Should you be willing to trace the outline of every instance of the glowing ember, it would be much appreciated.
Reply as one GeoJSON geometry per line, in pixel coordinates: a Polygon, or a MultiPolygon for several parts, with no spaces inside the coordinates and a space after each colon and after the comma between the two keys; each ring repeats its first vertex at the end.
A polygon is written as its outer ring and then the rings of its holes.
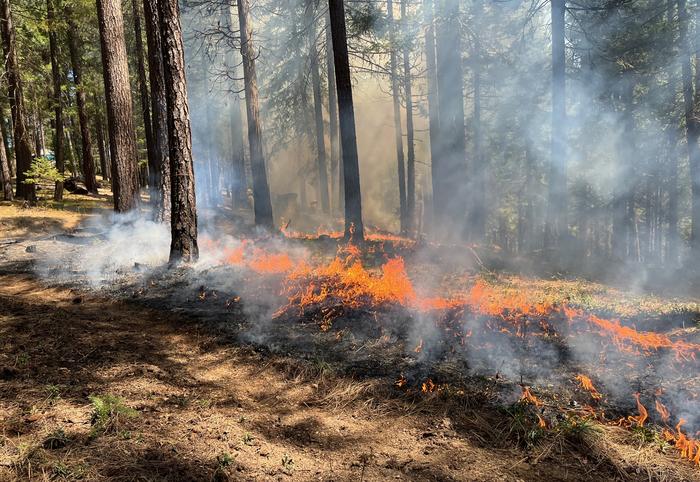
{"type": "Polygon", "coordinates": [[[423,383],[422,384],[421,391],[424,393],[431,393],[435,391],[437,387],[437,385],[432,381],[433,380],[429,378],[423,383]]]}

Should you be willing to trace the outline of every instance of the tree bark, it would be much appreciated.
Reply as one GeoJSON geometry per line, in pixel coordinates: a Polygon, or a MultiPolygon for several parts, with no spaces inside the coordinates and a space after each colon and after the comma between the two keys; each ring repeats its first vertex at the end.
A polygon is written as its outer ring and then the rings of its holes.
{"type": "Polygon", "coordinates": [[[145,57],[143,41],[143,35],[141,23],[141,13],[138,0],[132,0],[132,11],[134,27],[134,43],[139,91],[140,103],[145,133],[148,170],[148,185],[150,201],[156,213],[160,204],[160,192],[157,180],[157,158],[156,147],[153,134],[153,126],[151,118],[151,104],[145,66],[145,57]]]}
{"type": "Polygon", "coordinates": [[[153,173],[156,190],[156,204],[154,208],[155,220],[163,222],[170,220],[170,205],[171,201],[170,182],[170,165],[168,139],[166,90],[163,67],[163,55],[160,35],[159,16],[157,0],[143,0],[144,10],[145,26],[148,48],[149,77],[151,90],[150,94],[152,117],[152,149],[154,157],[153,173]]]}
{"type": "Polygon", "coordinates": [[[185,73],[184,52],[178,0],[157,0],[158,4],[163,60],[163,70],[166,89],[167,114],[171,185],[171,237],[170,262],[192,262],[197,260],[199,254],[197,240],[197,221],[194,170],[192,152],[191,130],[185,73]]]}
{"type": "Polygon", "coordinates": [[[93,101],[96,108],[95,112],[96,122],[96,130],[101,173],[103,180],[107,180],[110,178],[109,173],[110,173],[108,156],[105,147],[106,143],[105,138],[103,114],[97,101],[97,97],[93,96],[93,101]]]}
{"type": "Polygon", "coordinates": [[[317,46],[315,15],[314,0],[307,0],[308,39],[314,108],[315,130],[317,157],[318,189],[323,213],[330,214],[330,206],[328,186],[328,173],[326,159],[325,139],[323,115],[323,105],[317,46]]]}
{"type": "Polygon", "coordinates": [[[364,229],[362,217],[362,207],[359,166],[351,79],[348,53],[344,6],[342,0],[329,0],[329,10],[333,44],[334,62],[338,100],[344,179],[345,227],[345,239],[360,242],[364,242],[364,229]]]}
{"type": "Polygon", "coordinates": [[[560,237],[568,233],[567,206],[567,183],[566,138],[567,134],[566,117],[565,70],[566,66],[565,51],[565,0],[552,0],[551,5],[552,33],[552,119],[551,152],[548,186],[548,201],[545,228],[545,247],[552,247],[557,245],[560,237]]]}
{"type": "Polygon", "coordinates": [[[437,34],[437,66],[438,98],[440,121],[439,136],[440,134],[438,158],[432,158],[436,172],[436,188],[434,192],[434,215],[437,221],[441,235],[448,240],[458,241],[464,239],[466,234],[466,217],[465,213],[468,208],[466,166],[466,150],[462,60],[461,55],[461,32],[459,22],[459,4],[457,0],[444,0],[441,4],[437,34]]]}
{"type": "Polygon", "coordinates": [[[77,35],[78,31],[72,12],[69,12],[68,31],[67,31],[74,85],[76,89],[76,100],[81,134],[82,160],[82,169],[86,188],[91,193],[98,194],[97,183],[95,175],[95,165],[92,150],[92,142],[88,117],[86,96],[83,83],[82,74],[82,56],[79,50],[77,35]]]}
{"type": "Polygon", "coordinates": [[[253,183],[254,211],[256,225],[273,230],[273,215],[263,149],[262,133],[259,116],[258,90],[255,63],[256,54],[252,40],[253,30],[250,21],[249,0],[238,0],[238,13],[241,42],[241,54],[243,58],[243,63],[246,105],[248,125],[248,135],[253,183]]]}
{"type": "Polygon", "coordinates": [[[4,137],[0,136],[0,182],[2,185],[3,197],[5,201],[12,201],[14,196],[13,195],[10,168],[4,141],[4,137]]]}
{"type": "Polygon", "coordinates": [[[387,0],[387,18],[389,25],[390,53],[390,70],[393,107],[395,146],[397,162],[397,172],[399,192],[399,210],[400,230],[404,235],[407,231],[407,214],[406,191],[406,177],[403,144],[399,82],[397,63],[397,50],[394,19],[393,12],[393,0],[387,0]]]}
{"type": "MultiPolygon", "coordinates": [[[[53,148],[56,167],[59,173],[63,174],[65,170],[63,119],[63,114],[61,92],[62,77],[59,64],[59,59],[60,53],[57,39],[56,12],[55,6],[61,9],[60,0],[46,0],[47,6],[47,14],[49,37],[49,45],[52,76],[54,119],[55,127],[53,148]]],[[[63,182],[58,180],[55,184],[54,196],[54,200],[61,201],[63,197],[63,182]]]]}
{"type": "MultiPolygon", "coordinates": [[[[410,59],[410,46],[407,44],[403,46],[403,78],[406,109],[407,156],[406,189],[406,233],[413,235],[415,220],[415,206],[416,202],[415,189],[415,151],[414,128],[413,112],[412,81],[410,59]]],[[[404,35],[408,35],[407,0],[401,0],[401,15],[404,35]]]]}
{"type": "Polygon", "coordinates": [[[136,142],[126,47],[124,33],[124,25],[120,0],[97,0],[97,6],[100,34],[109,134],[112,170],[112,187],[114,199],[114,207],[117,212],[126,212],[136,208],[139,203],[139,189],[136,142]]]}
{"type": "MultiPolygon", "coordinates": [[[[231,141],[232,168],[231,177],[231,185],[233,205],[236,207],[245,206],[247,203],[247,180],[245,164],[245,147],[243,133],[243,119],[241,109],[241,102],[237,91],[231,95],[229,118],[231,141]]],[[[238,63],[234,56],[234,50],[231,49],[228,56],[229,66],[232,69],[234,78],[238,78],[238,63]]],[[[229,24],[229,30],[232,32],[236,30],[235,23],[235,6],[231,4],[228,11],[227,20],[229,24]]]]}
{"type": "MultiPolygon", "coordinates": [[[[433,195],[439,188],[439,143],[440,137],[439,130],[440,118],[439,114],[437,72],[434,9],[433,0],[424,0],[425,44],[426,70],[427,97],[428,103],[429,138],[429,145],[432,191],[433,195]]],[[[431,216],[429,224],[435,221],[434,216],[431,216]]],[[[435,232],[435,226],[431,226],[430,232],[435,232]]],[[[429,213],[434,213],[432,208],[429,213]]],[[[430,205],[434,205],[433,201],[430,205]]]]}
{"type": "Polygon", "coordinates": [[[681,62],[686,134],[691,184],[691,222],[690,245],[691,251],[695,256],[700,250],[700,147],[697,142],[700,137],[700,121],[697,117],[698,113],[696,101],[700,96],[700,73],[697,69],[699,59],[695,51],[689,30],[690,18],[687,9],[686,0],[678,0],[678,7],[679,27],[682,58],[681,62]],[[693,79],[693,61],[696,65],[695,80],[695,86],[693,79]]]}
{"type": "Polygon", "coordinates": [[[344,195],[342,178],[338,177],[342,174],[341,158],[339,150],[338,134],[338,116],[337,95],[335,77],[335,71],[333,57],[333,47],[329,13],[326,13],[326,56],[328,87],[328,109],[329,115],[330,149],[331,187],[332,199],[337,199],[337,207],[338,211],[342,210],[344,205],[344,195]],[[333,188],[337,185],[337,190],[333,188]]]}
{"type": "Polygon", "coordinates": [[[5,57],[5,67],[6,71],[9,97],[13,123],[15,154],[17,163],[16,176],[16,196],[33,202],[36,198],[35,186],[31,184],[25,184],[26,172],[31,166],[33,156],[30,136],[27,128],[20,70],[16,53],[15,34],[9,0],[0,0],[0,26],[5,57]]]}

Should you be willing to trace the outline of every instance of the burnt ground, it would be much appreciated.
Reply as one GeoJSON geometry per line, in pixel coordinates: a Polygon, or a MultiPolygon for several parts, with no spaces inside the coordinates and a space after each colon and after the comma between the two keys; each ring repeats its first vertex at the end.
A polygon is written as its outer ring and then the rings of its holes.
{"type": "Polygon", "coordinates": [[[251,329],[251,313],[267,308],[225,304],[236,293],[219,293],[214,301],[210,289],[177,280],[181,273],[158,273],[148,280],[130,278],[107,289],[36,279],[30,266],[37,255],[26,247],[58,242],[35,230],[0,248],[0,480],[423,480],[697,480],[698,471],[623,428],[596,425],[537,431],[530,408],[517,403],[504,406],[500,397],[514,385],[485,378],[463,379],[464,383],[426,394],[394,385],[398,361],[408,367],[411,387],[428,375],[450,379],[450,373],[433,373],[408,359],[378,332],[358,335],[339,322],[331,332],[320,332],[315,323],[282,322],[275,337],[260,340],[260,331],[251,329]],[[103,434],[92,423],[94,407],[89,396],[119,396],[121,403],[137,412],[115,417],[103,434]]]}

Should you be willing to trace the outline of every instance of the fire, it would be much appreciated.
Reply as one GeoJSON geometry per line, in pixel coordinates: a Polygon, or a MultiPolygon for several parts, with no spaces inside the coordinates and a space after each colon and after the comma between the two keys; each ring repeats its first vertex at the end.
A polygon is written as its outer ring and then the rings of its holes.
{"type": "Polygon", "coordinates": [[[663,403],[656,399],[655,402],[655,408],[657,412],[660,416],[663,422],[667,423],[668,422],[670,418],[670,414],[668,410],[663,403]]]}
{"type": "Polygon", "coordinates": [[[665,439],[675,447],[680,453],[681,457],[694,463],[695,465],[700,466],[700,442],[696,440],[689,438],[682,432],[681,428],[685,421],[685,420],[681,418],[676,426],[676,434],[666,428],[663,433],[665,439]]]}
{"type": "Polygon", "coordinates": [[[399,388],[400,388],[406,385],[408,381],[407,380],[402,373],[399,378],[394,383],[395,386],[399,388]]]}
{"type": "MultiPolygon", "coordinates": [[[[341,245],[335,258],[325,263],[311,263],[280,251],[267,251],[244,241],[230,248],[217,247],[217,243],[204,241],[202,245],[217,249],[224,263],[241,267],[281,282],[281,294],[287,297],[287,303],[274,315],[315,313],[322,329],[330,328],[334,319],[354,309],[376,312],[380,309],[398,306],[410,311],[426,314],[459,343],[465,344],[474,331],[474,340],[478,340],[478,330],[490,331],[498,336],[512,336],[575,337],[582,334],[598,336],[603,347],[607,343],[623,353],[636,356],[647,356],[662,352],[672,352],[678,362],[695,361],[700,345],[672,338],[662,333],[640,331],[624,324],[618,319],[609,319],[548,299],[532,300],[527,293],[498,290],[484,281],[477,281],[466,291],[456,295],[425,296],[417,290],[407,272],[404,259],[400,257],[389,258],[379,269],[368,269],[362,264],[360,247],[349,243],[341,245]],[[464,327],[465,316],[476,318],[483,325],[464,327]]],[[[681,430],[682,419],[674,432],[666,428],[664,435],[679,451],[683,457],[700,465],[700,442],[687,437],[681,430]]],[[[620,424],[643,427],[650,417],[637,392],[635,398],[638,414],[621,419],[620,424]]],[[[603,397],[587,374],[579,374],[574,379],[595,401],[603,397]]],[[[520,401],[540,407],[544,404],[524,385],[520,401]]],[[[657,397],[653,407],[666,424],[671,418],[671,413],[657,397]]],[[[421,384],[422,393],[431,393],[441,389],[430,378],[421,384]]],[[[404,387],[408,382],[403,375],[393,383],[398,387],[404,387]]],[[[426,348],[422,338],[413,351],[418,354],[426,348]]],[[[546,427],[546,422],[538,416],[540,427],[546,427]]],[[[199,293],[203,301],[210,293],[199,293]]],[[[329,233],[333,237],[340,237],[343,233],[329,233]]],[[[601,360],[607,355],[602,348],[601,360]]]]}
{"type": "Polygon", "coordinates": [[[429,378],[424,382],[422,384],[421,391],[424,393],[431,393],[435,391],[437,387],[437,385],[432,381],[433,380],[429,378]]]}
{"type": "Polygon", "coordinates": [[[263,274],[279,274],[289,272],[296,266],[287,253],[268,254],[258,251],[249,263],[249,267],[255,272],[263,274]]]}
{"type": "Polygon", "coordinates": [[[648,414],[647,410],[641,402],[640,399],[640,393],[635,393],[634,395],[639,413],[639,415],[635,417],[636,416],[631,416],[630,419],[636,422],[639,427],[643,427],[645,422],[648,418],[648,414]]]}
{"type": "Polygon", "coordinates": [[[598,400],[602,398],[602,396],[596,389],[593,384],[591,380],[588,376],[582,374],[576,375],[576,380],[580,383],[581,387],[586,390],[590,393],[592,398],[598,400]]]}
{"type": "Polygon", "coordinates": [[[526,386],[522,386],[523,392],[520,398],[521,402],[533,404],[537,407],[543,406],[542,402],[530,392],[530,388],[526,386]]]}

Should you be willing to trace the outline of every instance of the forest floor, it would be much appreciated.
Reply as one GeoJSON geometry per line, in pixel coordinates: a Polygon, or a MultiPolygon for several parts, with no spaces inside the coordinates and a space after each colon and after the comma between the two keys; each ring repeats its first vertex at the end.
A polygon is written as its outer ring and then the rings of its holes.
{"type": "MultiPolygon", "coordinates": [[[[110,210],[107,199],[69,197],[68,205],[31,208],[0,203],[0,480],[315,480],[332,481],[383,480],[473,480],[514,481],[547,480],[700,480],[700,471],[679,460],[671,449],[663,453],[651,443],[642,442],[623,428],[598,424],[583,433],[553,433],[534,445],[522,443],[517,436],[516,418],[503,423],[504,413],[476,399],[467,404],[444,393],[416,397],[332,369],[317,360],[262,350],[253,345],[236,343],[184,312],[163,309],[37,278],[23,261],[3,256],[3,242],[29,246],[35,240],[73,229],[97,212],[110,210]]],[[[599,287],[589,290],[563,285],[562,291],[600,293],[585,300],[589,304],[608,307],[618,296],[599,287]]],[[[673,301],[651,300],[652,309],[674,311],[673,301]]],[[[543,291],[557,290],[556,282],[544,281],[543,291]]],[[[638,310],[639,302],[629,301],[620,305],[638,310]]]]}

